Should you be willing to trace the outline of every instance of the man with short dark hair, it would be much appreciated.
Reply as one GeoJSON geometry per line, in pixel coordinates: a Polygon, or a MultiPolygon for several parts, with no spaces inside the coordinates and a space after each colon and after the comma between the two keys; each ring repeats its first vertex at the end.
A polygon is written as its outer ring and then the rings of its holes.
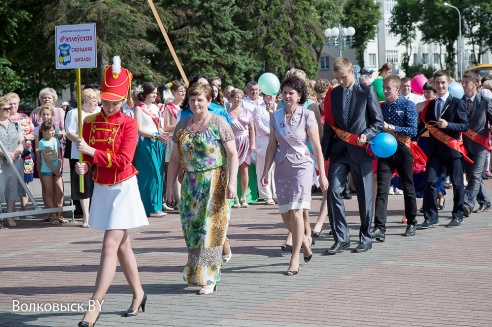
{"type": "Polygon", "coordinates": [[[437,181],[445,166],[453,184],[453,203],[452,218],[447,227],[459,227],[463,219],[463,211],[464,191],[462,159],[469,160],[462,150],[461,133],[468,131],[468,120],[464,101],[460,98],[453,97],[447,90],[450,83],[450,74],[445,70],[438,70],[433,76],[433,83],[437,92],[435,99],[429,102],[424,109],[421,116],[422,120],[418,127],[418,131],[429,130],[428,159],[426,167],[426,179],[424,192],[423,207],[425,221],[418,228],[425,229],[439,224],[436,199],[437,195],[437,181]]]}
{"type": "Polygon", "coordinates": [[[417,222],[416,218],[417,210],[416,197],[413,180],[413,168],[414,158],[411,149],[411,138],[417,136],[417,112],[415,104],[400,94],[400,88],[401,84],[400,79],[397,75],[389,75],[383,79],[383,89],[386,100],[381,106],[384,122],[384,131],[389,133],[395,136],[397,140],[397,148],[395,153],[390,157],[378,159],[377,174],[377,190],[374,221],[375,226],[371,233],[372,237],[381,242],[385,241],[388,198],[390,183],[394,170],[397,170],[402,186],[404,198],[405,217],[407,218],[407,226],[404,236],[414,236],[417,222]]]}
{"type": "Polygon", "coordinates": [[[488,211],[491,207],[491,202],[484,190],[482,178],[482,173],[488,151],[491,150],[488,138],[489,129],[487,124],[492,124],[492,104],[491,100],[477,93],[477,87],[480,82],[480,77],[474,73],[467,73],[463,76],[462,83],[465,94],[462,99],[466,104],[469,126],[468,132],[463,133],[463,142],[469,158],[473,160],[473,164],[464,161],[464,165],[468,183],[465,191],[463,212],[465,217],[469,216],[473,210],[475,205],[476,200],[480,205],[476,212],[481,212],[488,211]]]}

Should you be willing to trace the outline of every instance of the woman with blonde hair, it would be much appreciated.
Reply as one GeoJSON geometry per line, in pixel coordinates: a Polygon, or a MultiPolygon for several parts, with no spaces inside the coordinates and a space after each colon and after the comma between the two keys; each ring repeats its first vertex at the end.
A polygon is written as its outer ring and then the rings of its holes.
{"type": "MultiPolygon", "coordinates": [[[[29,116],[23,113],[19,113],[18,110],[20,103],[20,97],[15,93],[9,93],[4,96],[10,100],[11,107],[10,112],[10,118],[13,122],[17,123],[19,128],[22,132],[24,136],[25,142],[25,149],[30,152],[28,153],[24,150],[22,157],[24,165],[24,181],[26,186],[33,181],[34,165],[33,153],[34,133],[34,126],[29,116]]],[[[20,197],[21,210],[23,211],[27,210],[27,206],[28,200],[27,196],[20,197]]]]}
{"type": "Polygon", "coordinates": [[[68,112],[66,121],[67,131],[67,138],[72,142],[70,157],[69,161],[70,165],[70,174],[71,194],[72,200],[79,200],[81,205],[83,216],[83,221],[82,228],[89,228],[89,207],[94,185],[91,171],[84,175],[84,192],[80,192],[79,176],[76,172],[75,166],[79,159],[80,153],[75,145],[79,139],[78,122],[79,118],[83,121],[87,116],[100,112],[100,108],[98,105],[100,98],[99,93],[93,89],[87,88],[82,91],[82,106],[81,117],[78,116],[78,110],[73,109],[68,112]]]}
{"type": "MultiPolygon", "coordinates": [[[[42,89],[39,94],[39,98],[41,105],[48,105],[53,106],[55,114],[52,119],[53,124],[57,127],[62,131],[65,131],[65,112],[62,108],[56,107],[56,103],[58,99],[56,91],[52,88],[47,87],[42,89]]],[[[43,121],[42,120],[39,114],[41,107],[38,107],[32,111],[30,116],[33,123],[35,127],[41,125],[43,121]]]]}
{"type": "Polygon", "coordinates": [[[250,110],[244,109],[241,105],[244,94],[242,90],[238,89],[233,89],[230,96],[231,102],[231,107],[228,112],[231,122],[231,126],[234,133],[236,146],[238,155],[241,187],[241,204],[236,196],[234,207],[240,207],[244,208],[248,207],[246,196],[249,180],[248,170],[252,157],[252,152],[256,151],[255,139],[254,120],[253,114],[250,110]]]}
{"type": "MultiPolygon", "coordinates": [[[[0,139],[7,151],[5,154],[1,148],[0,150],[0,204],[5,201],[7,205],[7,212],[15,212],[15,201],[21,196],[25,196],[25,192],[20,185],[14,170],[16,169],[21,176],[23,175],[23,166],[21,156],[23,149],[24,137],[22,132],[10,118],[10,112],[11,108],[10,99],[4,96],[0,98],[0,139]],[[7,156],[11,158],[13,166],[8,163],[7,156]]],[[[11,227],[15,227],[16,224],[13,218],[7,218],[7,224],[11,227]]]]}

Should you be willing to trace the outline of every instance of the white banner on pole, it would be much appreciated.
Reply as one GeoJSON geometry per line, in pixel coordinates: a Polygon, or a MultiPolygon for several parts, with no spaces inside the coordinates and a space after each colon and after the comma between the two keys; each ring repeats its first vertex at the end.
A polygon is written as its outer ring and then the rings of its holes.
{"type": "Polygon", "coordinates": [[[97,68],[97,54],[96,31],[96,26],[95,22],[90,24],[64,25],[55,27],[55,55],[56,69],[94,68],[97,68]]]}

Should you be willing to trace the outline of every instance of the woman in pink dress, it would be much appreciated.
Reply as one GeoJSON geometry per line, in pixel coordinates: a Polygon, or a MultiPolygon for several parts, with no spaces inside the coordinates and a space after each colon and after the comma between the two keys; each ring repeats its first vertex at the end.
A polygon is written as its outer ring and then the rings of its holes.
{"type": "Polygon", "coordinates": [[[248,168],[251,163],[251,155],[253,151],[256,151],[255,142],[254,121],[254,117],[252,112],[241,107],[241,103],[244,96],[244,92],[238,89],[231,90],[231,107],[228,112],[231,122],[231,126],[235,136],[235,141],[238,154],[240,178],[242,196],[240,205],[237,197],[236,196],[234,207],[240,207],[244,208],[248,207],[246,196],[249,181],[248,168]]]}
{"type": "Polygon", "coordinates": [[[307,98],[307,91],[305,81],[297,77],[289,77],[283,81],[281,87],[283,100],[285,107],[274,112],[270,121],[270,138],[266,154],[265,165],[262,178],[262,185],[268,185],[270,168],[275,160],[275,172],[274,177],[276,185],[279,211],[287,228],[292,234],[293,242],[291,259],[286,275],[293,276],[298,274],[300,262],[299,254],[302,243],[304,255],[304,262],[309,262],[312,257],[311,247],[313,238],[304,234],[305,229],[303,215],[304,210],[310,210],[311,194],[311,187],[313,182],[315,163],[319,170],[319,183],[322,191],[327,191],[328,183],[324,168],[324,161],[321,149],[318,125],[314,113],[308,109],[302,108],[307,98]],[[307,146],[309,138],[314,153],[312,156],[307,146]]]}

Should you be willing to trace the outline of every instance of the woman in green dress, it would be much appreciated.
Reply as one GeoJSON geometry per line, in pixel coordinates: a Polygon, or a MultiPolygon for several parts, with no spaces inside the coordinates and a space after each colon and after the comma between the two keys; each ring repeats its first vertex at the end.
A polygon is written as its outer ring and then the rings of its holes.
{"type": "Polygon", "coordinates": [[[188,93],[189,103],[194,116],[179,120],[173,136],[173,150],[168,169],[167,192],[167,202],[172,205],[177,202],[173,186],[180,170],[184,171],[181,194],[181,199],[179,207],[183,232],[188,251],[188,262],[184,270],[184,279],[187,283],[202,286],[197,295],[212,294],[216,290],[216,286],[220,281],[220,271],[222,260],[222,248],[227,232],[230,215],[230,206],[226,198],[233,199],[236,195],[238,160],[233,131],[228,123],[224,118],[209,112],[208,108],[212,100],[212,90],[210,86],[197,83],[189,88],[188,93]]]}

